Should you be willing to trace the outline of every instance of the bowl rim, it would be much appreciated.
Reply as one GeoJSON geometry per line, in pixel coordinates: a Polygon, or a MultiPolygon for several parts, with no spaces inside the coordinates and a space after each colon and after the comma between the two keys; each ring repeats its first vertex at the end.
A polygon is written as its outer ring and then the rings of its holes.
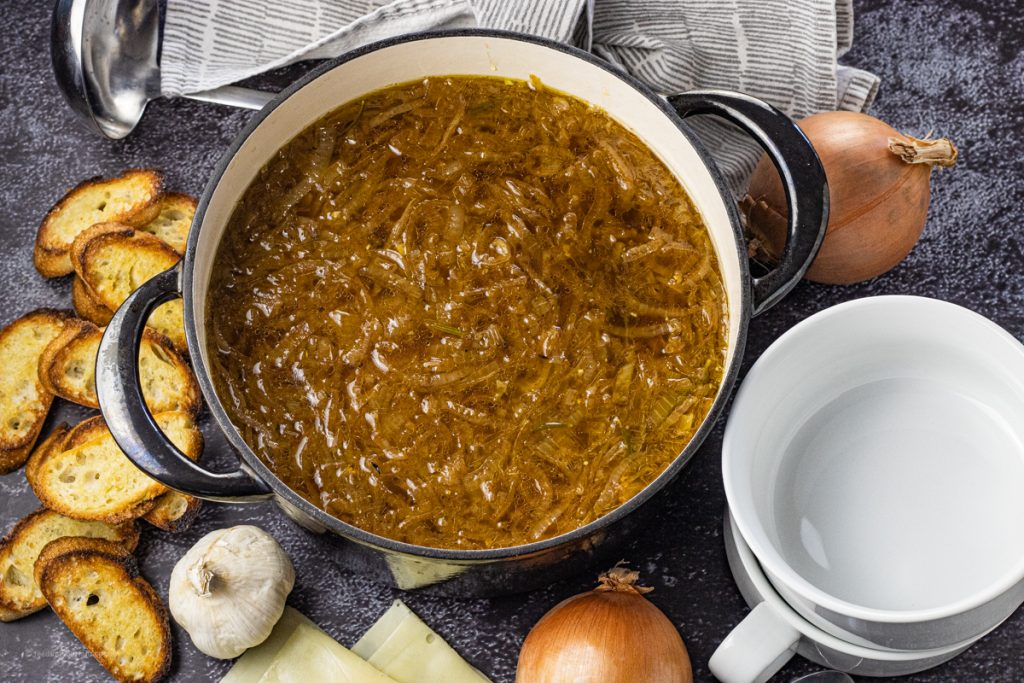
{"type": "Polygon", "coordinates": [[[977,312],[954,303],[930,297],[911,295],[881,295],[854,299],[826,308],[803,320],[786,331],[761,355],[750,369],[737,393],[724,431],[722,451],[722,477],[727,501],[736,527],[766,573],[778,579],[788,588],[817,607],[842,616],[869,622],[889,624],[904,624],[928,622],[959,616],[994,601],[1024,580],[1024,555],[998,579],[972,594],[940,606],[910,610],[895,610],[869,607],[838,598],[817,587],[797,573],[766,538],[767,533],[761,520],[751,521],[736,512],[746,508],[736,484],[738,475],[734,474],[735,463],[729,453],[736,452],[737,430],[750,428],[738,423],[748,401],[754,400],[755,391],[760,391],[760,370],[769,364],[778,362],[778,358],[788,355],[814,333],[814,328],[822,323],[860,310],[886,307],[915,308],[929,307],[938,315],[952,318],[951,323],[965,320],[985,331],[993,345],[1005,344],[1024,358],[1024,345],[1000,325],[977,312]]]}
{"type": "Polygon", "coordinates": [[[197,206],[182,262],[180,286],[184,303],[184,320],[187,345],[195,361],[194,367],[200,387],[215,423],[239,457],[240,466],[270,486],[276,498],[283,499],[325,529],[354,542],[393,554],[453,564],[473,564],[523,558],[537,555],[555,548],[583,542],[627,516],[662,490],[692,458],[716,424],[738,376],[745,346],[752,305],[751,276],[746,256],[746,244],[731,190],[706,147],[689,129],[665,98],[634,77],[597,56],[574,47],[544,38],[515,32],[489,29],[464,28],[412,33],[377,41],[350,51],[313,69],[280,92],[267,106],[255,113],[227,148],[211,173],[197,206]],[[198,338],[193,295],[193,275],[198,241],[205,216],[213,195],[234,156],[273,111],[292,95],[333,69],[362,56],[398,45],[421,41],[440,41],[465,38],[486,38],[533,44],[565,54],[602,69],[630,86],[657,107],[673,124],[702,160],[720,194],[732,228],[739,266],[739,310],[738,333],[715,399],[700,427],[685,447],[654,480],[625,503],[590,523],[559,535],[526,544],[485,549],[456,549],[419,545],[396,540],[370,532],[336,518],[307,500],[279,479],[246,443],[232,423],[218,397],[209,370],[203,361],[198,338]]]}

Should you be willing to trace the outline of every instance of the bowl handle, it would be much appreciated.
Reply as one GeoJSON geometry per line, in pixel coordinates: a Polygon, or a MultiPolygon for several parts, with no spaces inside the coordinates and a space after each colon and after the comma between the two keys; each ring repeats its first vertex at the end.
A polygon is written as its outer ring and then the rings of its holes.
{"type": "Polygon", "coordinates": [[[766,274],[753,280],[754,316],[764,312],[781,300],[801,279],[817,254],[827,227],[829,211],[829,192],[825,174],[815,150],[798,126],[784,113],[763,101],[741,93],[711,90],[695,90],[669,96],[668,101],[682,118],[702,114],[714,114],[738,126],[754,138],[771,159],[781,178],[788,206],[788,230],[785,248],[777,266],[766,274]]]}
{"type": "Polygon", "coordinates": [[[752,609],[739,625],[734,628],[716,650],[709,661],[709,668],[716,679],[722,683],[757,683],[768,680],[792,658],[800,641],[800,634],[779,615],[769,603],[761,602],[752,609]]]}
{"type": "Polygon", "coordinates": [[[160,431],[143,399],[138,366],[139,350],[144,329],[150,313],[161,304],[181,296],[179,282],[180,266],[176,266],[147,281],[132,293],[119,308],[108,325],[101,341],[96,360],[96,384],[100,407],[108,427],[118,445],[131,461],[146,474],[172,489],[203,499],[225,502],[255,502],[269,499],[273,494],[271,488],[242,465],[238,470],[222,473],[210,472],[188,458],[160,431]]]}

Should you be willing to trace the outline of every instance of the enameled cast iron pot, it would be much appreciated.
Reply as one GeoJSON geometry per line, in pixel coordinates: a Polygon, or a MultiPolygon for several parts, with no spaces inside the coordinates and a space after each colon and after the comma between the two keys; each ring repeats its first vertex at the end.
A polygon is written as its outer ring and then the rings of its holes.
{"type": "Polygon", "coordinates": [[[634,512],[679,473],[709,433],[735,383],[750,318],[772,306],[798,282],[820,246],[827,222],[828,192],[822,167],[806,138],[784,114],[753,97],[725,91],[692,91],[665,98],[588,53],[545,40],[503,32],[471,30],[410,35],[361,48],[322,66],[280,94],[247,125],[218,165],[201,198],[181,264],[147,281],[126,300],[107,327],[97,359],[97,386],[102,411],[118,444],[140,469],[171,488],[208,500],[237,503],[274,500],[299,524],[339,544],[339,562],[402,588],[427,587],[452,595],[481,595],[531,589],[596,562],[638,523],[634,512]],[[679,179],[704,217],[715,247],[728,295],[729,323],[727,360],[722,385],[711,410],[690,443],[655,481],[620,508],[573,532],[531,544],[491,550],[449,550],[412,545],[377,536],[331,517],[286,486],[253,452],[230,421],[213,387],[206,343],[207,290],[218,246],[234,207],[259,170],[287,141],[339,105],[387,86],[428,77],[458,74],[526,79],[535,74],[543,83],[600,107],[639,136],[679,179]],[[142,401],[137,366],[138,346],[148,314],[159,304],[182,296],[187,342],[202,391],[216,423],[240,456],[239,470],[216,474],[184,457],[158,429],[142,401]],[[753,136],[770,155],[782,176],[790,206],[789,240],[779,266],[763,277],[751,278],[743,234],[733,199],[709,154],[686,128],[681,119],[698,114],[713,114],[729,120],[753,136]]]}

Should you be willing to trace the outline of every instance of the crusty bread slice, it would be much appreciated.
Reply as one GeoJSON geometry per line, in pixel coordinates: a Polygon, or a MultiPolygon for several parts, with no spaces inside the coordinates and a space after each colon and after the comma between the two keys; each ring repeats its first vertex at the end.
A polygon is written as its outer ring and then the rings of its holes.
{"type": "MultiPolygon", "coordinates": [[[[167,491],[166,487],[144,474],[123,454],[108,431],[98,436],[92,430],[97,428],[93,422],[82,444],[73,431],[65,441],[71,448],[57,452],[52,451],[32,468],[29,483],[38,498],[48,508],[75,519],[102,521],[115,524],[140,517],[156,506],[156,499],[167,491]]],[[[190,414],[178,410],[155,414],[155,421],[169,439],[183,452],[196,460],[202,449],[202,435],[190,414]]]]}
{"type": "Polygon", "coordinates": [[[36,465],[44,461],[49,455],[50,451],[54,450],[59,451],[63,450],[63,444],[71,431],[66,423],[61,422],[41,441],[36,444],[36,449],[25,463],[25,478],[28,479],[34,476],[33,471],[36,465]]]}
{"type": "MultiPolygon", "coordinates": [[[[201,508],[201,500],[172,490],[168,490],[157,498],[155,504],[142,517],[145,521],[162,530],[170,532],[184,531],[191,525],[201,508]]],[[[62,450],[69,450],[107,434],[106,426],[101,415],[82,421],[68,432],[63,441],[62,450]]],[[[199,458],[199,449],[187,454],[194,459],[199,458]]],[[[30,466],[35,457],[28,462],[30,466]]]]}
{"type": "MultiPolygon", "coordinates": [[[[99,407],[95,386],[95,361],[103,331],[91,323],[76,319],[69,322],[65,329],[44,351],[39,364],[40,379],[45,387],[55,395],[84,406],[95,408],[99,407]]],[[[166,338],[147,328],[141,342],[139,363],[143,395],[151,411],[155,413],[176,410],[197,414],[201,404],[198,384],[187,361],[166,338]]]]}
{"type": "Polygon", "coordinates": [[[0,622],[8,622],[15,621],[25,616],[17,611],[8,609],[0,606],[0,622]]]}
{"type": "Polygon", "coordinates": [[[163,334],[151,329],[145,329],[140,349],[139,362],[141,382],[143,395],[152,412],[182,411],[195,415],[199,413],[202,403],[201,394],[197,380],[185,355],[185,351],[163,334]]]}
{"type": "Polygon", "coordinates": [[[64,312],[47,309],[40,309],[23,316],[0,331],[0,357],[4,367],[0,375],[0,474],[5,474],[19,468],[28,457],[41,429],[54,397],[40,382],[38,370],[39,358],[48,344],[61,333],[69,315],[64,312]]]}
{"type": "Polygon", "coordinates": [[[44,389],[52,394],[78,402],[61,394],[74,395],[84,392],[84,386],[88,386],[90,381],[85,375],[94,373],[95,357],[89,363],[85,363],[76,340],[86,334],[89,329],[100,330],[94,324],[77,318],[67,320],[62,331],[47,345],[41,354],[38,363],[38,373],[40,382],[44,389]]]}
{"type": "MultiPolygon", "coordinates": [[[[142,519],[161,530],[173,533],[187,530],[198,515],[202,505],[202,500],[174,490],[168,490],[156,499],[155,506],[143,515],[142,519]]],[[[193,460],[197,460],[201,453],[201,448],[194,451],[185,453],[193,460]]]]}
{"type": "Polygon", "coordinates": [[[84,538],[60,538],[46,545],[35,563],[36,581],[51,608],[93,655],[119,682],[150,683],[163,679],[170,670],[172,646],[168,612],[163,602],[149,583],[140,576],[135,558],[121,545],[107,540],[84,538]]]}
{"type": "Polygon", "coordinates": [[[133,522],[117,525],[109,525],[102,522],[86,522],[75,520],[45,509],[39,509],[20,520],[0,544],[0,620],[8,621],[26,616],[45,607],[46,602],[34,579],[34,563],[44,546],[54,539],[69,536],[103,538],[121,543],[131,552],[136,547],[139,536],[138,526],[133,522]]]}
{"type": "Polygon", "coordinates": [[[176,491],[168,491],[157,499],[156,505],[141,518],[155,527],[168,532],[175,533],[187,530],[196,518],[202,506],[202,500],[176,491]]]}
{"type": "Polygon", "coordinates": [[[157,203],[159,208],[158,216],[150,222],[138,228],[143,231],[154,235],[162,240],[174,249],[180,254],[184,254],[189,231],[197,206],[197,200],[188,194],[167,193],[160,196],[157,203]]]}
{"type": "Polygon", "coordinates": [[[157,214],[156,202],[162,183],[161,175],[154,170],[132,169],[113,179],[94,178],[84,181],[68,192],[47,214],[38,231],[33,259],[37,269],[44,277],[56,277],[69,274],[73,271],[69,257],[71,245],[79,233],[97,223],[109,221],[120,221],[132,224],[150,223],[157,214]]]}
{"type": "Polygon", "coordinates": [[[71,246],[70,258],[75,274],[80,274],[84,266],[83,259],[86,245],[92,240],[104,235],[133,234],[135,228],[125,223],[111,221],[94,224],[78,234],[71,246]]]}
{"type": "Polygon", "coordinates": [[[88,286],[77,275],[73,278],[71,291],[73,308],[79,317],[102,327],[107,325],[113,316],[113,311],[107,307],[90,291],[88,286]]]}
{"type": "MultiPolygon", "coordinates": [[[[72,262],[78,275],[98,301],[111,310],[116,310],[135,289],[154,276],[173,267],[181,258],[175,250],[153,235],[124,226],[103,225],[93,228],[79,236],[73,248],[72,262]]],[[[184,334],[182,301],[174,300],[159,306],[149,318],[149,326],[169,338],[176,348],[183,351],[187,349],[184,334]]]]}
{"type": "Polygon", "coordinates": [[[62,450],[64,446],[65,440],[70,431],[66,423],[59,423],[50,434],[37,444],[34,450],[25,463],[25,475],[28,480],[32,476],[35,465],[44,460],[49,454],[54,449],[58,451],[62,450]]]}
{"type": "Polygon", "coordinates": [[[71,428],[67,433],[60,447],[56,452],[58,453],[72,449],[94,440],[106,437],[109,433],[102,415],[96,415],[80,422],[71,428]]]}

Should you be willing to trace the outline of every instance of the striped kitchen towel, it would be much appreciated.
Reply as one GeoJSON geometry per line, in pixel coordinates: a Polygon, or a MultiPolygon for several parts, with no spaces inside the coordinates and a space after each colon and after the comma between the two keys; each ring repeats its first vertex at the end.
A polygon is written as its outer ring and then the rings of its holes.
{"type": "MultiPolygon", "coordinates": [[[[700,87],[739,90],[766,100],[796,118],[831,109],[861,111],[869,108],[878,87],[877,76],[836,62],[851,46],[853,34],[853,0],[390,0],[167,0],[161,59],[162,92],[169,97],[225,85],[297,61],[328,58],[372,41],[408,32],[474,26],[520,31],[578,45],[621,67],[664,94],[700,87]]],[[[691,124],[715,151],[716,160],[738,193],[760,155],[755,145],[731,126],[705,117],[691,124]]]]}

